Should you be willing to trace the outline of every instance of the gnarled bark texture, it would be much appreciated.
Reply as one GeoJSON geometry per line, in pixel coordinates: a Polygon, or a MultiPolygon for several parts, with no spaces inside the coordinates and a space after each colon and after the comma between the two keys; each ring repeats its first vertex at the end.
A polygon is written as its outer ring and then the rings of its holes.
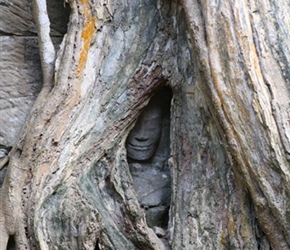
{"type": "Polygon", "coordinates": [[[289,51],[290,21],[288,0],[218,1],[152,1],[70,0],[69,4],[71,12],[67,32],[62,41],[54,66],[53,84],[42,89],[28,117],[22,133],[10,152],[8,170],[1,190],[0,223],[1,242],[0,249],[5,250],[8,241],[19,249],[164,249],[168,247],[146,223],[145,214],[134,189],[126,155],[125,141],[130,130],[153,94],[166,84],[172,88],[173,96],[171,104],[171,155],[169,160],[172,182],[172,193],[167,238],[171,249],[290,249],[290,121],[290,64],[289,51]]]}

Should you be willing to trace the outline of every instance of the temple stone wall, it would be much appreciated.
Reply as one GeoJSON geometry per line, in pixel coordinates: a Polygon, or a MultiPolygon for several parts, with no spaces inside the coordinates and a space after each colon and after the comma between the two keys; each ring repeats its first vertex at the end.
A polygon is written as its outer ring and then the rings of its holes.
{"type": "MultiPolygon", "coordinates": [[[[38,50],[38,44],[36,31],[33,19],[31,1],[27,0],[0,0],[0,157],[7,153],[7,150],[15,143],[27,116],[41,88],[42,82],[41,68],[38,50]]],[[[48,1],[48,10],[51,21],[51,35],[56,46],[61,42],[62,38],[66,31],[68,21],[69,9],[64,6],[64,1],[54,0],[48,1]]]]}

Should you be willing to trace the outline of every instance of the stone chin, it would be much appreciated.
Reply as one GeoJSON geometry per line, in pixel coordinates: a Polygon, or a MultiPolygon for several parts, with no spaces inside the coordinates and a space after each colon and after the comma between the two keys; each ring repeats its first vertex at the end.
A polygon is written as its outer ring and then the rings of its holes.
{"type": "Polygon", "coordinates": [[[130,159],[138,161],[145,161],[150,159],[153,155],[155,151],[155,147],[151,147],[153,146],[147,148],[143,148],[135,147],[128,145],[127,148],[127,155],[130,159]]]}

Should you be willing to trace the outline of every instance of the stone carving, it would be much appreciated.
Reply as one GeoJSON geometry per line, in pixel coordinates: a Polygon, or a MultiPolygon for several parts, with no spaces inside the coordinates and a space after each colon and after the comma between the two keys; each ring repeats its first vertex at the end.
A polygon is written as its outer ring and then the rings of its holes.
{"type": "Polygon", "coordinates": [[[159,142],[160,137],[161,133],[162,121],[162,111],[160,106],[151,103],[141,115],[132,131],[129,133],[127,141],[127,156],[132,159],[138,161],[145,161],[150,159],[153,155],[159,142]]]}
{"type": "Polygon", "coordinates": [[[129,134],[126,141],[127,155],[131,174],[133,178],[133,184],[138,196],[138,199],[141,205],[145,210],[147,223],[150,227],[154,228],[158,227],[165,228],[167,227],[171,193],[171,183],[170,172],[167,161],[169,157],[170,150],[169,147],[170,143],[169,138],[170,121],[169,117],[171,90],[164,89],[154,96],[137,121],[135,126],[129,134]]]}

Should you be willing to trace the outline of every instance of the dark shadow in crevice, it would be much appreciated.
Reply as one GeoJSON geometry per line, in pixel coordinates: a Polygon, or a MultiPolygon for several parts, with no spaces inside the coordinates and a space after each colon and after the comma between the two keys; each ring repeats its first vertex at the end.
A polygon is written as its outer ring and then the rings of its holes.
{"type": "Polygon", "coordinates": [[[53,37],[63,37],[63,35],[67,33],[67,26],[69,22],[70,9],[68,4],[65,4],[65,1],[61,0],[49,0],[51,1],[47,1],[47,8],[48,14],[50,21],[50,29],[51,27],[50,35],[53,37]]]}
{"type": "Polygon", "coordinates": [[[11,150],[11,147],[7,147],[3,145],[0,145],[0,188],[1,188],[4,182],[5,177],[7,172],[8,166],[9,161],[8,154],[11,150]]]}
{"type": "Polygon", "coordinates": [[[15,241],[14,236],[10,236],[7,244],[7,250],[16,250],[16,245],[15,241]]]}
{"type": "Polygon", "coordinates": [[[100,249],[98,245],[98,241],[95,246],[94,250],[100,250],[100,249]]]}

